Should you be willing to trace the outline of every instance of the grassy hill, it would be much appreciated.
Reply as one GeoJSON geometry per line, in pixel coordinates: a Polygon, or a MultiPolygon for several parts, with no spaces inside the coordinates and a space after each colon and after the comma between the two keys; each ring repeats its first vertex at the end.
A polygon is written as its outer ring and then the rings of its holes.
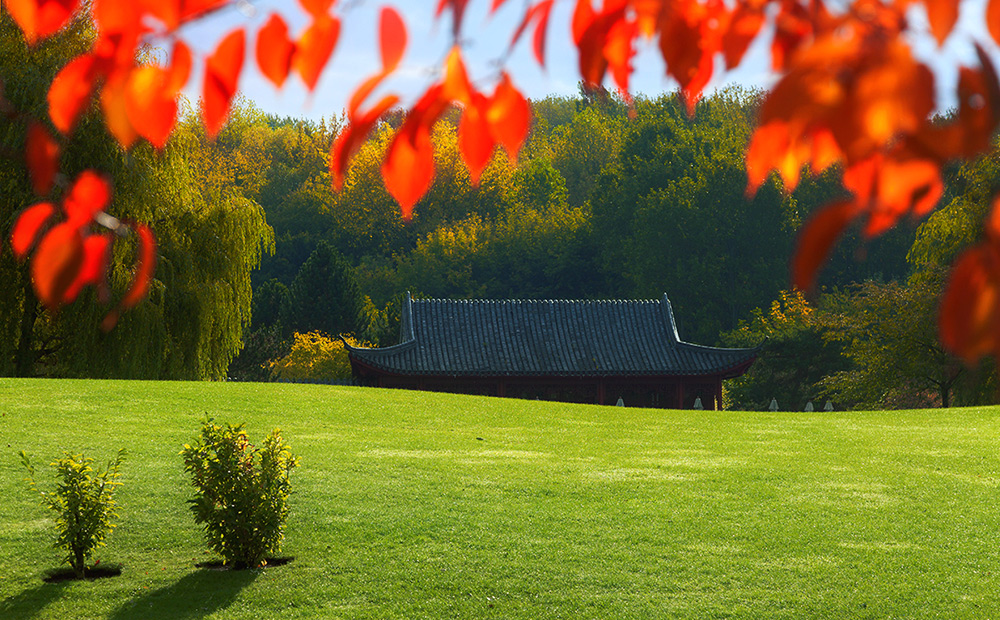
{"type": "MultiPolygon", "coordinates": [[[[770,413],[656,411],[327,386],[256,384],[20,380],[0,379],[0,619],[374,618],[985,618],[1000,615],[1000,410],[964,409],[892,412],[770,413]],[[206,412],[220,422],[245,422],[254,440],[278,425],[303,465],[293,473],[292,507],[283,554],[295,559],[284,566],[235,573],[195,567],[210,557],[184,501],[192,495],[178,451],[194,437],[206,412]],[[130,450],[120,495],[121,523],[97,557],[125,565],[120,577],[82,582],[43,583],[42,576],[60,563],[49,514],[28,489],[16,453],[23,448],[45,465],[65,449],[107,459],[121,446],[130,450]]],[[[52,470],[40,467],[40,480],[50,484],[52,470]]]]}

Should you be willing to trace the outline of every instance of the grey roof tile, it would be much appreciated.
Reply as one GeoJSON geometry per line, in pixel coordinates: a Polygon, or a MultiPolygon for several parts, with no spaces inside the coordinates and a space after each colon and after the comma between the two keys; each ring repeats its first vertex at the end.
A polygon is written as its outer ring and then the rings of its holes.
{"type": "Polygon", "coordinates": [[[348,347],[352,360],[393,375],[520,376],[724,375],[744,366],[756,357],[759,349],[728,349],[702,346],[679,341],[668,297],[657,300],[612,300],[590,301],[564,300],[412,300],[408,296],[403,306],[400,345],[376,349],[348,347]]]}

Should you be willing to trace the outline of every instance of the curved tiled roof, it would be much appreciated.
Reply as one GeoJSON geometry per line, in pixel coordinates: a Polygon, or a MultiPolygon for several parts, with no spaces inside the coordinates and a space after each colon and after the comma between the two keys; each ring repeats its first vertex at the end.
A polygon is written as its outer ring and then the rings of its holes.
{"type": "Polygon", "coordinates": [[[412,300],[407,295],[402,312],[400,344],[380,349],[348,347],[352,360],[387,373],[405,375],[486,376],[532,376],[713,375],[734,376],[742,373],[757,355],[759,349],[728,349],[701,346],[679,341],[669,300],[613,300],[591,301],[559,300],[412,300]]]}

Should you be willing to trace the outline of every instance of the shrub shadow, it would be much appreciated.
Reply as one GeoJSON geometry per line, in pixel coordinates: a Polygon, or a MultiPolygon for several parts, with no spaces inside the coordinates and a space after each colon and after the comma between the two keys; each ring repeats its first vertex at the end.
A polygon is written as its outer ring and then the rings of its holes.
{"type": "Polygon", "coordinates": [[[243,589],[252,583],[260,573],[259,570],[225,571],[200,569],[190,574],[173,584],[145,594],[129,601],[110,616],[110,620],[146,620],[151,617],[163,620],[191,620],[204,617],[229,606],[243,589]]]}
{"type": "Polygon", "coordinates": [[[0,602],[0,618],[17,618],[27,620],[37,615],[49,604],[60,597],[65,586],[65,582],[57,583],[44,583],[33,588],[27,589],[0,602]]]}

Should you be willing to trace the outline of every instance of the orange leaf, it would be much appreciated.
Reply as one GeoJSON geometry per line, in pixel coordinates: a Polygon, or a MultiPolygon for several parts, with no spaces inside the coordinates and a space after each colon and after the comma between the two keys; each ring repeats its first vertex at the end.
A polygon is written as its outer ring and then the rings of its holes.
{"type": "Polygon", "coordinates": [[[174,30],[179,26],[181,18],[181,5],[183,0],[142,0],[141,5],[144,10],[157,19],[161,21],[168,30],[174,30]]]}
{"type": "Polygon", "coordinates": [[[399,13],[389,6],[381,8],[380,17],[380,24],[379,29],[381,58],[384,72],[389,72],[395,69],[401,60],[405,50],[407,41],[407,33],[405,25],[399,13]]]}
{"type": "Polygon", "coordinates": [[[290,39],[287,25],[280,15],[273,13],[265,25],[258,33],[256,48],[256,59],[262,74],[270,80],[276,87],[281,88],[291,68],[293,56],[295,52],[295,45],[290,39]]]}
{"type": "Polygon", "coordinates": [[[741,3],[737,7],[729,22],[728,28],[723,39],[723,50],[727,69],[732,69],[739,65],[751,42],[756,38],[765,22],[764,12],[758,7],[754,7],[741,3]]]}
{"type": "Polygon", "coordinates": [[[494,140],[504,147],[512,164],[516,163],[521,146],[529,133],[531,120],[531,110],[527,100],[523,96],[513,85],[505,71],[485,111],[485,117],[494,140]]]}
{"type": "Polygon", "coordinates": [[[713,73],[714,54],[722,49],[722,24],[725,20],[725,6],[721,0],[709,0],[705,3],[694,0],[681,0],[671,6],[670,10],[665,11],[661,27],[660,46],[661,54],[667,65],[667,72],[681,85],[681,93],[689,115],[693,115],[695,107],[713,73]]]}
{"type": "MultiPolygon", "coordinates": [[[[110,234],[87,236],[83,242],[83,260],[78,273],[76,277],[63,295],[63,303],[70,303],[75,299],[84,286],[101,283],[108,266],[112,239],[110,234]]],[[[100,286],[100,297],[106,297],[106,286],[100,286]]]]}
{"type": "Polygon", "coordinates": [[[467,104],[471,102],[475,91],[470,82],[461,54],[460,46],[453,46],[446,60],[445,76],[443,84],[442,97],[446,99],[467,104]]]}
{"type": "Polygon", "coordinates": [[[129,75],[125,90],[125,107],[131,124],[141,136],[148,140],[159,151],[164,148],[176,121],[177,109],[176,93],[169,88],[170,78],[168,71],[156,66],[145,66],[134,69],[129,75]]]}
{"type": "Polygon", "coordinates": [[[231,102],[235,94],[245,55],[245,31],[238,28],[227,35],[206,62],[204,84],[204,121],[207,134],[211,137],[217,135],[226,121],[231,102]]]}
{"type": "Polygon", "coordinates": [[[312,16],[315,20],[329,16],[329,11],[335,0],[299,0],[299,3],[306,12],[312,16]]]}
{"type": "Polygon", "coordinates": [[[47,96],[50,118],[57,129],[65,134],[70,134],[80,115],[89,102],[94,85],[94,57],[88,54],[77,57],[59,71],[51,83],[47,96]]]}
{"type": "Polygon", "coordinates": [[[143,224],[136,224],[134,228],[138,238],[138,256],[132,281],[128,290],[122,300],[120,306],[127,309],[136,305],[145,297],[156,266],[156,240],[150,228],[143,224]]]}
{"type": "Polygon", "coordinates": [[[791,264],[792,285],[799,290],[810,291],[814,288],[818,270],[829,254],[834,244],[846,227],[856,216],[858,210],[853,202],[845,201],[828,205],[812,216],[799,233],[796,251],[791,264]]]}
{"type": "Polygon", "coordinates": [[[485,117],[485,111],[490,103],[483,95],[476,93],[473,104],[466,107],[461,118],[458,129],[458,144],[464,161],[469,171],[472,184],[477,185],[482,172],[488,164],[493,152],[495,144],[490,135],[490,128],[485,117]]]}
{"type": "Polygon", "coordinates": [[[351,119],[350,124],[341,131],[331,146],[331,152],[329,168],[335,189],[342,189],[350,160],[367,138],[371,130],[381,115],[398,103],[398,98],[394,95],[388,95],[381,100],[367,112],[359,117],[351,119]]]}
{"type": "Polygon", "coordinates": [[[336,45],[340,30],[340,22],[336,17],[324,16],[316,19],[298,40],[292,63],[310,91],[314,89],[336,45]]]}
{"type": "Polygon", "coordinates": [[[83,238],[78,228],[68,222],[56,226],[43,237],[32,259],[31,271],[36,295],[48,309],[54,310],[64,303],[66,293],[80,272],[83,259],[83,238]]]}
{"type": "Polygon", "coordinates": [[[56,173],[58,169],[58,160],[60,152],[59,146],[40,122],[31,122],[28,129],[25,151],[30,179],[35,193],[40,196],[48,195],[56,173]]]}
{"type": "Polygon", "coordinates": [[[182,8],[181,13],[181,23],[197,19],[209,12],[222,7],[226,5],[230,0],[182,0],[181,4],[182,8]]]}
{"type": "Polygon", "coordinates": [[[192,66],[192,56],[189,48],[182,40],[177,40],[174,47],[168,74],[167,90],[176,96],[184,87],[188,80],[192,66]]]}
{"type": "Polygon", "coordinates": [[[388,74],[383,71],[370,77],[357,88],[350,98],[348,106],[348,117],[352,118],[356,116],[361,105],[388,74]]]}
{"type": "Polygon", "coordinates": [[[91,170],[84,170],[76,179],[63,202],[63,209],[67,216],[69,224],[79,227],[85,226],[92,220],[95,214],[103,210],[111,202],[112,190],[111,185],[107,178],[102,175],[91,170]]]}
{"type": "Polygon", "coordinates": [[[635,23],[621,20],[615,22],[609,30],[602,51],[603,55],[607,62],[607,66],[621,93],[628,93],[629,78],[632,72],[632,59],[635,55],[634,42],[638,31],[635,23]]]}
{"type": "Polygon", "coordinates": [[[130,74],[123,71],[115,73],[105,81],[101,91],[100,101],[108,130],[124,149],[129,149],[140,136],[130,120],[126,102],[127,96],[127,85],[130,74]]]}
{"type": "Polygon", "coordinates": [[[996,44],[1000,44],[1000,0],[988,0],[986,11],[986,24],[993,40],[996,44]]]}
{"type": "Polygon", "coordinates": [[[408,132],[404,124],[391,143],[381,169],[385,187],[400,205],[403,219],[408,222],[411,218],[414,206],[430,187],[433,180],[435,170],[432,145],[429,129],[422,125],[408,132]]]}
{"type": "Polygon", "coordinates": [[[939,333],[943,345],[971,365],[984,355],[998,352],[1000,332],[1000,261],[995,244],[981,243],[964,252],[954,263],[939,311],[939,333]]]}
{"type": "Polygon", "coordinates": [[[876,203],[871,211],[864,232],[869,237],[880,235],[893,226],[901,216],[911,212],[914,217],[922,217],[933,209],[943,194],[944,186],[939,165],[929,160],[909,158],[900,160],[887,158],[882,164],[878,172],[876,203]]]}
{"type": "Polygon", "coordinates": [[[924,0],[931,31],[939,46],[941,46],[953,30],[958,18],[959,12],[959,3],[954,0],[924,0]]]}
{"type": "Polygon", "coordinates": [[[55,208],[53,204],[46,202],[33,205],[21,213],[13,228],[11,236],[11,245],[16,258],[23,260],[45,225],[51,220],[55,213],[55,208]]]}
{"type": "Polygon", "coordinates": [[[29,45],[33,45],[39,40],[54,34],[64,26],[79,6],[79,0],[3,0],[3,6],[21,29],[25,40],[29,45]]]}

